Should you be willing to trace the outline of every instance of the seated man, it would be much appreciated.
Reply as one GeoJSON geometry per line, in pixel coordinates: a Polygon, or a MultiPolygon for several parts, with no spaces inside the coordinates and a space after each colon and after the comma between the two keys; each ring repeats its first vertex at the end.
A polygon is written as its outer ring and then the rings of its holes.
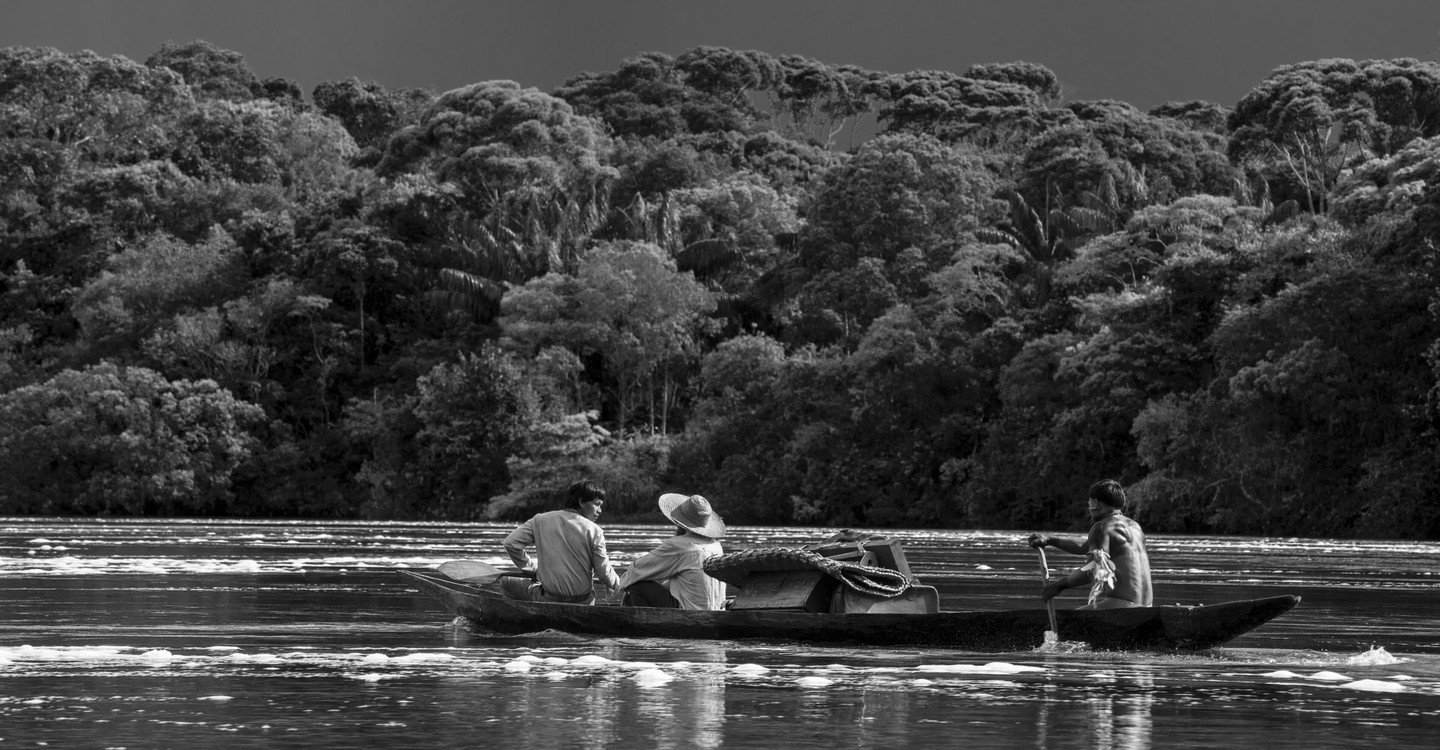
{"type": "Polygon", "coordinates": [[[594,604],[593,578],[597,577],[613,592],[619,580],[609,560],[603,531],[597,523],[606,495],[605,490],[589,480],[580,480],[569,486],[564,508],[537,514],[510,533],[503,543],[514,564],[523,570],[531,570],[531,561],[525,547],[534,544],[536,551],[535,581],[517,577],[507,577],[500,580],[502,589],[508,597],[526,600],[594,604]]]}
{"type": "Polygon", "coordinates": [[[624,604],[630,606],[663,607],[704,610],[723,609],[725,601],[725,583],[705,574],[703,567],[705,560],[723,553],[719,540],[725,534],[725,524],[702,496],[667,493],[659,497],[660,512],[677,527],[677,535],[665,540],[653,550],[637,559],[621,577],[618,588],[625,591],[624,604]]]}
{"type": "Polygon", "coordinates": [[[1102,609],[1152,606],[1152,585],[1144,532],[1139,524],[1122,514],[1126,500],[1123,488],[1115,480],[1103,480],[1091,486],[1087,506],[1093,523],[1085,543],[1033,533],[1028,540],[1032,547],[1052,546],[1072,554],[1087,556],[1087,565],[1045,585],[1042,597],[1047,603],[1065,589],[1090,584],[1092,588],[1090,602],[1079,609],[1102,609]]]}

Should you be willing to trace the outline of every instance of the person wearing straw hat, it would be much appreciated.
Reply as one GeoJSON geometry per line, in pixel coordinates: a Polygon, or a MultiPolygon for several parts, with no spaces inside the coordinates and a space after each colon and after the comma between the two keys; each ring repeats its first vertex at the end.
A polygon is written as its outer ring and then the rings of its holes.
{"type": "Polygon", "coordinates": [[[677,528],[677,535],[665,540],[653,550],[635,560],[621,578],[617,588],[625,592],[624,605],[707,610],[724,609],[726,591],[724,583],[706,574],[703,569],[704,560],[724,554],[720,540],[725,534],[725,524],[703,496],[668,493],[659,497],[659,509],[677,528]]]}

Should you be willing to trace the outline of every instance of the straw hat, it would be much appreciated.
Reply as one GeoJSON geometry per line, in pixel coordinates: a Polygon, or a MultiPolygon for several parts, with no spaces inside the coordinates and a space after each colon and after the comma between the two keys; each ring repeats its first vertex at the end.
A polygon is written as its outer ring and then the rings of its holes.
{"type": "Polygon", "coordinates": [[[661,513],[678,526],[711,539],[721,539],[725,533],[725,524],[719,515],[714,513],[708,501],[700,495],[687,496],[674,493],[665,493],[658,499],[661,513]]]}

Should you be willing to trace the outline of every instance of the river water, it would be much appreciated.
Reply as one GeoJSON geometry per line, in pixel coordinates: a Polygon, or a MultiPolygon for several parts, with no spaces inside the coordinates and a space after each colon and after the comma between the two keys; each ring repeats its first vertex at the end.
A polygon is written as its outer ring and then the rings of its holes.
{"type": "MultiPolygon", "coordinates": [[[[505,748],[877,748],[962,746],[970,748],[1213,748],[1436,747],[1440,742],[1440,543],[1152,536],[1150,544],[1157,603],[1203,603],[1290,593],[1304,597],[1297,610],[1221,648],[1192,654],[1094,652],[1068,647],[1013,653],[583,637],[555,633],[502,637],[475,632],[399,581],[395,568],[428,569],[453,558],[508,564],[499,543],[509,527],[484,524],[156,521],[0,518],[0,748],[358,747],[505,748]]],[[[1037,557],[1017,532],[890,531],[903,542],[913,571],[940,591],[945,610],[1035,607],[1041,582],[1037,557]]],[[[726,549],[811,543],[825,538],[825,530],[731,527],[726,549]]],[[[660,541],[669,527],[606,524],[613,558],[622,565],[660,541]]],[[[1079,561],[1052,551],[1054,568],[1079,561]]]]}

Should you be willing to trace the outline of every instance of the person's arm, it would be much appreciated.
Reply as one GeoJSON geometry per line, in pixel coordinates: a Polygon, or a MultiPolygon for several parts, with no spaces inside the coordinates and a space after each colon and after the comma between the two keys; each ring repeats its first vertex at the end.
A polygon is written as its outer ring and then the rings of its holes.
{"type": "Polygon", "coordinates": [[[591,561],[596,576],[612,593],[618,589],[619,579],[608,558],[608,553],[603,533],[598,527],[592,538],[591,561]]]}
{"type": "MultiPolygon", "coordinates": [[[[1110,550],[1109,527],[1097,524],[1091,531],[1083,546],[1071,540],[1050,538],[1051,545],[1068,552],[1083,555],[1094,549],[1104,550],[1108,556],[1110,550]],[[1056,542],[1065,542],[1069,547],[1062,546],[1056,542]]],[[[1092,571],[1087,564],[1045,585],[1042,595],[1042,600],[1047,602],[1066,589],[1090,585],[1094,579],[1092,571]]]]}
{"type": "Polygon", "coordinates": [[[1053,580],[1045,585],[1042,594],[1042,601],[1047,602],[1059,595],[1063,590],[1088,585],[1091,581],[1091,572],[1082,567],[1060,578],[1053,580]]]}
{"type": "Polygon", "coordinates": [[[531,570],[531,560],[525,548],[534,543],[534,535],[531,520],[527,520],[508,535],[503,541],[503,545],[512,561],[521,570],[531,570]]]}
{"type": "Polygon", "coordinates": [[[1088,546],[1074,540],[1037,533],[1031,535],[1029,539],[1030,546],[1037,548],[1050,546],[1068,553],[1076,555],[1085,555],[1088,551],[1088,546]]]}
{"type": "Polygon", "coordinates": [[[617,589],[623,589],[641,581],[667,578],[672,575],[673,559],[663,553],[664,544],[654,550],[646,553],[632,562],[620,579],[617,589]]]}

